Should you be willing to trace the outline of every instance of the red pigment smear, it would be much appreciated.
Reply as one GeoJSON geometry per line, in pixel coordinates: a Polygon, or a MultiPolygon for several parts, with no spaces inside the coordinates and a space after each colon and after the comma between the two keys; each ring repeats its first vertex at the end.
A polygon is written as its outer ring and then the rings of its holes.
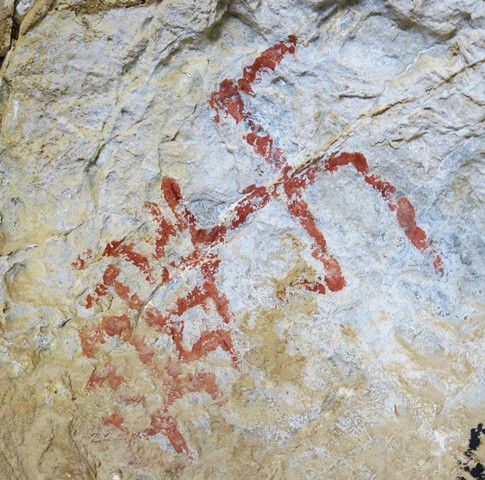
{"type": "Polygon", "coordinates": [[[152,306],[148,306],[145,310],[144,315],[144,320],[148,326],[154,328],[158,331],[165,334],[170,334],[170,328],[168,325],[169,315],[164,315],[156,308],[152,306]]]}
{"type": "Polygon", "coordinates": [[[210,298],[214,303],[219,314],[221,316],[225,323],[229,323],[230,316],[229,309],[229,304],[226,297],[219,292],[214,282],[212,281],[205,281],[202,286],[197,286],[187,295],[177,300],[176,305],[176,309],[170,311],[170,313],[178,317],[182,316],[184,313],[193,308],[200,305],[205,305],[210,298]]]}
{"type": "Polygon", "coordinates": [[[196,220],[194,216],[186,206],[182,202],[182,196],[180,188],[176,180],[165,176],[162,182],[162,191],[165,199],[168,205],[178,222],[178,228],[180,231],[188,229],[190,233],[192,242],[194,246],[198,244],[210,245],[222,240],[226,232],[226,228],[222,225],[218,225],[210,229],[198,228],[196,224],[196,220]]]}
{"type": "MultiPolygon", "coordinates": [[[[187,362],[195,361],[205,356],[210,352],[220,347],[230,355],[233,363],[237,363],[237,357],[234,351],[229,332],[222,330],[209,331],[203,332],[200,338],[194,345],[191,350],[186,350],[183,345],[183,340],[184,322],[179,322],[175,325],[170,326],[170,317],[174,316],[178,318],[182,317],[186,312],[198,306],[206,307],[208,300],[212,300],[218,313],[225,324],[229,324],[230,320],[229,303],[226,297],[219,292],[213,280],[209,279],[204,282],[202,286],[197,286],[185,296],[180,298],[176,302],[176,306],[165,315],[154,308],[147,309],[144,319],[149,326],[165,333],[170,332],[175,347],[180,357],[187,362]]],[[[209,275],[213,275],[212,270],[209,275]]]]}
{"type": "Polygon", "coordinates": [[[295,53],[297,38],[292,35],[288,37],[289,43],[282,42],[277,44],[263,52],[251,65],[244,68],[242,78],[235,81],[229,79],[223,80],[220,84],[219,90],[212,93],[209,102],[210,106],[216,111],[215,120],[218,123],[220,119],[220,112],[224,111],[226,115],[232,116],[237,123],[248,118],[251,113],[244,111],[244,104],[240,92],[253,93],[252,86],[254,83],[260,81],[262,74],[275,70],[277,64],[281,62],[287,53],[295,53]]]}
{"type": "MultiPolygon", "coordinates": [[[[198,228],[194,216],[183,202],[181,190],[176,180],[164,176],[161,186],[162,194],[175,219],[175,224],[164,217],[156,203],[145,203],[157,226],[153,259],[158,260],[164,258],[166,244],[179,232],[188,231],[194,248],[193,252],[178,263],[171,262],[172,271],[162,266],[161,283],[169,282],[175,272],[189,268],[199,268],[204,278],[203,282],[186,295],[177,299],[175,306],[164,314],[151,305],[145,308],[142,317],[149,326],[171,336],[178,355],[161,369],[155,362],[155,351],[146,344],[145,339],[133,334],[129,317],[125,315],[104,317],[99,327],[81,330],[80,335],[83,354],[92,358],[96,353],[99,345],[106,343],[106,337],[117,336],[135,349],[141,362],[148,368],[152,375],[162,381],[166,389],[163,407],[151,416],[151,425],[139,434],[130,433],[122,427],[123,418],[115,413],[105,421],[131,436],[151,436],[160,433],[166,435],[176,452],[192,458],[191,453],[175,419],[167,413],[168,407],[188,393],[204,391],[216,400],[218,392],[215,375],[210,373],[184,374],[182,365],[199,359],[219,348],[229,353],[235,367],[237,363],[230,330],[223,328],[203,332],[188,351],[183,347],[184,313],[198,306],[206,310],[211,300],[224,324],[229,324],[231,316],[228,299],[216,287],[216,274],[221,260],[209,250],[224,241],[227,231],[236,229],[247,222],[251,215],[266,206],[273,197],[283,196],[291,215],[296,218],[313,241],[312,255],[323,264],[326,273],[325,283],[302,280],[301,285],[308,290],[324,295],[327,289],[337,291],[346,286],[339,263],[329,254],[323,233],[317,228],[316,221],[302,195],[307,186],[314,182],[319,170],[336,171],[342,166],[352,165],[374,189],[380,192],[392,211],[396,211],[398,222],[416,248],[431,251],[435,256],[434,267],[442,272],[442,261],[423,230],[415,224],[415,210],[405,196],[394,200],[396,188],[378,177],[367,174],[368,168],[365,157],[359,152],[332,155],[323,166],[319,163],[323,157],[316,157],[305,167],[296,171],[289,166],[282,150],[278,148],[270,135],[250,117],[251,113],[245,110],[241,92],[252,93],[251,85],[265,73],[274,70],[285,54],[295,52],[296,37],[290,36],[288,44],[283,42],[263,52],[251,66],[245,68],[242,79],[221,81],[220,90],[212,94],[209,102],[216,112],[216,121],[220,120],[220,110],[238,122],[244,121],[249,130],[245,140],[261,158],[282,174],[270,188],[252,185],[243,190],[244,196],[233,208],[234,213],[223,223],[212,228],[198,228]]],[[[103,280],[86,299],[88,309],[111,289],[131,309],[139,313],[143,306],[143,300],[118,280],[121,269],[110,263],[103,274],[103,280]]],[[[153,266],[148,258],[134,250],[135,244],[123,240],[109,243],[102,255],[121,258],[132,263],[144,273],[148,281],[152,281],[153,266]]],[[[95,370],[87,384],[90,389],[107,383],[115,392],[124,380],[109,363],[101,369],[95,370]]],[[[122,400],[131,403],[142,403],[145,397],[117,393],[122,400]]],[[[74,262],[80,268],[84,268],[86,263],[74,262]]]]}
{"type": "Polygon", "coordinates": [[[124,421],[124,419],[121,415],[117,413],[113,413],[112,415],[108,417],[103,419],[103,424],[108,426],[109,425],[116,426],[114,427],[121,428],[122,425],[124,421]]]}
{"type": "MultiPolygon", "coordinates": [[[[214,374],[205,373],[182,375],[180,364],[174,363],[164,370],[159,370],[153,363],[154,351],[147,346],[142,338],[132,336],[131,323],[127,315],[105,317],[99,326],[95,328],[86,336],[91,339],[89,352],[89,356],[95,352],[95,343],[105,343],[104,334],[111,336],[117,335],[132,345],[138,353],[140,361],[148,367],[153,375],[161,378],[168,389],[165,405],[167,407],[190,392],[206,391],[215,399],[219,395],[214,374]]],[[[221,346],[226,350],[232,352],[232,341],[229,332],[218,330],[214,332],[204,332],[190,351],[181,350],[180,358],[186,362],[194,361],[221,346]]],[[[123,379],[108,364],[103,369],[95,371],[88,382],[89,389],[107,383],[114,390],[118,389],[123,379]]],[[[181,330],[175,336],[175,340],[181,340],[181,330]]],[[[136,399],[136,401],[143,401],[143,399],[136,399]]],[[[173,438],[169,436],[171,443],[173,438]]]]}
{"type": "Polygon", "coordinates": [[[147,365],[151,362],[155,354],[155,352],[146,345],[144,338],[135,337],[130,338],[130,343],[135,349],[138,353],[140,361],[147,365]]]}
{"type": "Polygon", "coordinates": [[[103,283],[97,284],[94,290],[94,295],[92,294],[87,295],[85,307],[88,309],[93,307],[95,303],[99,303],[101,297],[107,295],[110,286],[118,296],[118,297],[125,301],[128,307],[139,312],[144,303],[136,293],[132,294],[128,286],[125,285],[119,281],[117,279],[121,272],[120,268],[111,263],[105,270],[103,277],[103,283]]]}
{"type": "Polygon", "coordinates": [[[181,231],[187,228],[187,223],[183,216],[178,211],[178,206],[180,205],[182,198],[180,187],[177,182],[177,181],[172,178],[168,177],[164,177],[162,180],[161,189],[165,200],[176,218],[177,222],[177,229],[181,231]]]}
{"type": "MultiPolygon", "coordinates": [[[[195,344],[194,348],[189,351],[185,350],[182,344],[183,322],[178,322],[177,327],[169,326],[169,320],[171,316],[181,317],[185,312],[199,305],[206,309],[208,300],[212,300],[225,325],[230,323],[229,303],[226,297],[220,293],[215,283],[215,276],[220,260],[212,256],[208,256],[205,262],[200,264],[202,252],[195,247],[195,256],[190,258],[191,266],[200,268],[205,280],[203,284],[194,288],[189,294],[178,299],[174,308],[165,315],[152,306],[146,308],[144,312],[144,319],[147,324],[164,333],[169,333],[180,356],[188,361],[194,361],[202,357],[219,346],[229,353],[234,363],[237,359],[232,347],[232,341],[219,331],[205,333],[201,341],[195,344]]],[[[178,183],[173,179],[167,177],[162,180],[162,190],[164,197],[177,220],[178,227],[190,230],[193,245],[201,244],[212,246],[223,239],[227,230],[226,226],[220,225],[210,229],[198,229],[192,214],[182,203],[182,195],[178,183]]],[[[143,301],[126,286],[118,280],[121,270],[111,263],[106,269],[103,276],[103,283],[97,285],[95,289],[95,295],[90,295],[86,298],[89,308],[112,288],[119,298],[123,299],[129,308],[138,311],[143,307],[143,301]]],[[[104,343],[104,332],[109,334],[111,326],[107,322],[119,322],[123,321],[122,325],[128,326],[128,317],[106,317],[101,327],[90,332],[88,337],[84,340],[85,346],[83,352],[92,355],[93,351],[92,345],[98,343],[104,343]]],[[[241,215],[246,219],[253,206],[246,204],[240,210],[241,215]]],[[[106,251],[110,254],[117,251],[121,244],[112,242],[106,251]]],[[[162,272],[163,281],[168,281],[171,275],[166,268],[162,272]]],[[[160,219],[159,209],[150,204],[150,209],[156,217],[160,219]]],[[[256,188],[251,196],[258,196],[261,192],[256,188]]],[[[178,268],[183,268],[183,262],[178,268]]],[[[174,230],[169,231],[173,234],[174,230]]]]}
{"type": "Polygon", "coordinates": [[[164,406],[152,415],[150,427],[146,428],[141,435],[144,436],[153,436],[159,433],[163,433],[168,439],[175,451],[180,454],[185,454],[188,458],[192,458],[192,453],[188,447],[185,439],[179,430],[177,422],[175,418],[168,414],[167,409],[177,400],[191,392],[195,392],[206,391],[215,400],[218,396],[218,390],[214,374],[206,373],[202,373],[194,375],[181,373],[181,363],[171,363],[161,375],[164,379],[164,384],[169,390],[164,406]]]}
{"type": "Polygon", "coordinates": [[[96,369],[91,375],[87,383],[87,388],[90,389],[104,385],[106,382],[112,390],[117,390],[121,384],[125,380],[122,376],[117,374],[114,368],[108,363],[100,369],[96,369]]]}
{"type": "Polygon", "coordinates": [[[213,400],[217,399],[219,395],[219,391],[217,385],[215,375],[212,373],[203,372],[195,374],[188,373],[184,373],[182,367],[183,363],[179,361],[175,362],[173,361],[166,366],[166,370],[162,372],[160,376],[164,381],[169,391],[167,395],[166,406],[170,406],[176,401],[186,395],[187,393],[200,392],[204,391],[210,395],[213,400]]]}
{"type": "Polygon", "coordinates": [[[100,329],[104,331],[107,335],[112,337],[116,335],[121,336],[128,338],[131,336],[132,331],[130,318],[126,315],[114,316],[110,316],[104,317],[100,326],[100,329]]]}
{"type": "MultiPolygon", "coordinates": [[[[213,246],[224,239],[227,229],[223,224],[210,229],[197,229],[195,218],[182,201],[182,195],[178,182],[165,176],[161,186],[163,195],[176,220],[175,226],[163,216],[157,205],[147,202],[146,205],[158,226],[155,242],[155,258],[163,258],[168,241],[176,232],[188,229],[194,246],[194,254],[187,259],[186,266],[200,267],[205,280],[202,286],[197,287],[185,297],[178,300],[174,309],[166,317],[153,307],[146,308],[145,321],[149,324],[170,333],[181,361],[186,362],[195,361],[220,347],[230,354],[234,363],[238,360],[234,354],[230,332],[220,329],[203,333],[190,350],[183,349],[182,340],[184,323],[179,321],[175,327],[168,321],[170,316],[181,316],[190,309],[200,305],[206,308],[208,300],[212,300],[224,323],[228,324],[230,320],[229,303],[224,295],[220,293],[215,284],[215,276],[220,260],[210,256],[198,266],[202,252],[197,245],[213,246]]],[[[118,336],[136,349],[139,359],[149,368],[153,375],[160,377],[168,388],[167,396],[164,409],[189,392],[206,391],[215,399],[218,394],[214,375],[204,373],[186,376],[180,375],[180,367],[161,370],[153,363],[155,356],[153,350],[147,346],[144,339],[132,335],[130,319],[126,314],[118,317],[105,317],[98,327],[80,332],[83,353],[90,357],[95,356],[99,344],[106,343],[105,336],[118,336]]],[[[88,309],[111,289],[133,310],[139,310],[143,304],[141,299],[118,280],[121,270],[111,263],[105,270],[102,281],[86,299],[88,309]]],[[[183,437],[180,433],[175,420],[165,414],[152,417],[152,426],[144,433],[151,435],[161,432],[165,434],[176,451],[190,456],[190,452],[183,437]]],[[[134,244],[125,244],[124,239],[107,245],[103,256],[123,258],[138,267],[150,281],[152,270],[148,259],[134,250],[134,244]]],[[[238,218],[233,221],[232,227],[243,224],[251,213],[269,201],[269,194],[255,188],[247,199],[240,204],[237,213],[238,218]]],[[[89,388],[107,383],[114,390],[118,389],[123,379],[108,365],[92,374],[88,384],[89,388]]],[[[235,119],[242,114],[240,96],[238,92],[233,103],[228,102],[228,109],[235,119]]],[[[170,273],[165,266],[162,271],[162,282],[170,281],[170,273]]],[[[120,429],[122,423],[120,418],[112,417],[110,422],[120,429]]],[[[256,137],[255,144],[257,149],[265,148],[256,137]]],[[[183,262],[178,268],[184,268],[183,262]]]]}
{"type": "Polygon", "coordinates": [[[120,275],[121,271],[117,266],[111,264],[107,268],[103,277],[104,283],[107,287],[112,287],[118,296],[125,301],[129,308],[137,311],[143,306],[143,302],[140,298],[136,293],[131,294],[129,287],[118,281],[117,278],[120,275]]]}
{"type": "Polygon", "coordinates": [[[364,177],[366,182],[370,185],[376,190],[380,192],[382,196],[388,203],[390,210],[393,211],[395,210],[395,206],[391,201],[392,196],[396,193],[396,189],[393,185],[388,182],[381,179],[380,177],[371,175],[367,175],[364,177]]]}
{"type": "Polygon", "coordinates": [[[156,413],[151,416],[151,425],[142,434],[146,436],[153,436],[159,433],[163,433],[167,437],[175,451],[179,454],[183,453],[191,460],[193,460],[193,456],[183,436],[180,432],[176,421],[173,417],[162,411],[156,413]]]}
{"type": "Polygon", "coordinates": [[[425,232],[421,228],[416,225],[415,209],[414,208],[406,197],[400,197],[397,202],[397,219],[401,227],[404,231],[406,235],[411,241],[415,247],[422,251],[426,250],[430,245],[425,232]]]}
{"type": "Polygon", "coordinates": [[[226,227],[222,225],[219,225],[211,229],[198,229],[194,228],[192,234],[192,240],[194,245],[199,244],[208,245],[212,245],[217,243],[223,239],[227,231],[226,227]]]}
{"type": "MultiPolygon", "coordinates": [[[[263,127],[250,118],[252,114],[246,108],[240,92],[253,93],[251,86],[255,81],[259,81],[263,73],[274,70],[285,54],[295,52],[296,39],[293,35],[290,39],[290,45],[283,43],[278,44],[264,52],[249,66],[244,69],[242,78],[236,81],[228,79],[221,82],[219,90],[212,93],[209,103],[216,112],[215,121],[219,122],[221,110],[235,119],[236,124],[243,120],[250,131],[244,137],[247,143],[252,146],[255,153],[283,174],[282,178],[276,182],[272,195],[277,195],[277,185],[283,185],[288,199],[287,204],[290,214],[299,219],[300,223],[315,242],[313,246],[313,256],[322,262],[327,272],[325,280],[329,289],[335,291],[342,289],[346,284],[339,263],[328,254],[325,239],[322,232],[316,227],[315,220],[302,196],[302,192],[309,184],[314,182],[316,173],[322,168],[317,165],[311,165],[301,174],[296,175],[289,166],[282,150],[274,147],[274,142],[270,134],[264,131],[263,127]]],[[[392,212],[397,209],[398,222],[413,245],[421,251],[429,250],[435,257],[433,263],[438,271],[443,272],[442,260],[433,248],[424,231],[415,224],[414,209],[405,196],[395,202],[391,200],[396,190],[394,186],[376,176],[367,175],[368,165],[365,156],[359,152],[345,152],[338,155],[332,155],[325,163],[325,171],[336,171],[342,166],[351,165],[364,176],[365,181],[382,194],[392,212]]],[[[249,195],[236,205],[235,218],[229,228],[234,230],[247,220],[248,216],[263,207],[269,202],[269,198],[260,194],[265,200],[259,203],[252,202],[253,198],[249,195]]],[[[249,194],[257,198],[258,194],[251,194],[257,188],[251,185],[249,194]]],[[[266,194],[264,187],[259,187],[263,193],[266,194]]]]}
{"type": "Polygon", "coordinates": [[[92,251],[91,249],[87,249],[77,257],[76,261],[75,261],[70,265],[77,270],[84,270],[86,267],[86,262],[90,261],[92,258],[92,251]]]}
{"type": "Polygon", "coordinates": [[[234,353],[232,341],[230,332],[225,330],[219,329],[219,330],[203,332],[190,351],[183,351],[181,355],[186,362],[192,362],[204,356],[220,347],[231,355],[233,363],[237,364],[237,358],[234,353]]]}
{"type": "MultiPolygon", "coordinates": [[[[283,184],[285,192],[288,198],[287,204],[290,214],[298,219],[301,225],[315,242],[312,246],[314,257],[321,261],[327,272],[325,279],[327,287],[332,291],[341,290],[346,284],[338,262],[328,253],[325,239],[322,232],[317,228],[315,220],[308,206],[301,196],[301,191],[314,176],[316,172],[314,168],[308,170],[308,177],[301,176],[295,178],[290,176],[291,169],[288,165],[283,151],[274,145],[274,141],[270,134],[264,131],[263,127],[251,118],[251,113],[245,109],[243,100],[240,92],[253,93],[251,85],[261,79],[262,74],[275,70],[277,65],[287,53],[295,54],[296,36],[290,36],[289,44],[282,42],[272,47],[261,54],[252,65],[245,68],[243,72],[243,77],[236,81],[227,79],[220,83],[220,90],[212,93],[209,103],[216,112],[215,121],[220,121],[220,110],[233,117],[237,123],[244,120],[250,132],[244,136],[247,143],[252,146],[255,153],[278,171],[283,172],[283,177],[278,184],[283,184]]],[[[248,220],[249,215],[262,208],[269,202],[271,196],[266,188],[251,186],[246,196],[236,206],[234,210],[234,217],[229,227],[233,231],[248,220]]],[[[317,289],[320,293],[326,291],[323,285],[317,289]]],[[[276,196],[276,187],[272,194],[276,196]]]]}
{"type": "Polygon", "coordinates": [[[81,345],[82,353],[89,358],[91,358],[95,356],[97,349],[95,348],[97,344],[101,343],[105,343],[103,332],[98,330],[89,330],[85,328],[80,330],[79,334],[81,345]]]}
{"type": "Polygon", "coordinates": [[[221,81],[219,90],[212,93],[209,102],[210,106],[217,112],[214,118],[216,122],[220,122],[220,111],[224,111],[228,115],[232,116],[237,123],[238,123],[246,118],[243,101],[238,87],[234,81],[228,79],[221,81]]]}
{"type": "Polygon", "coordinates": [[[326,290],[324,284],[320,282],[311,282],[307,280],[302,280],[299,284],[303,285],[306,290],[317,293],[321,294],[325,294],[326,290]]]}
{"type": "Polygon", "coordinates": [[[84,328],[79,332],[82,350],[84,355],[90,358],[94,357],[97,351],[96,345],[106,343],[105,334],[112,336],[119,335],[128,338],[131,336],[131,323],[129,318],[127,315],[111,316],[104,317],[100,326],[90,329],[84,328]]]}
{"type": "Polygon", "coordinates": [[[170,274],[167,268],[165,267],[163,267],[162,272],[162,283],[168,283],[170,279],[170,274]]]}
{"type": "Polygon", "coordinates": [[[312,247],[313,251],[311,255],[322,263],[326,271],[325,282],[330,291],[338,291],[344,288],[346,283],[339,264],[336,259],[328,253],[327,248],[326,241],[322,233],[317,227],[315,219],[311,212],[306,202],[298,195],[295,192],[287,191],[288,199],[287,206],[291,215],[299,219],[300,223],[307,233],[315,242],[312,247]]]}
{"type": "Polygon", "coordinates": [[[120,394],[119,399],[125,403],[139,404],[143,404],[146,400],[146,398],[144,395],[140,395],[120,394]]]}
{"type": "MultiPolygon", "coordinates": [[[[104,343],[103,335],[118,336],[131,344],[137,352],[141,362],[146,365],[153,376],[158,378],[163,382],[166,392],[162,409],[151,416],[151,426],[141,432],[139,436],[151,436],[161,433],[165,435],[177,453],[183,453],[191,459],[191,453],[184,438],[180,433],[175,419],[166,413],[168,407],[188,393],[205,391],[215,400],[219,394],[215,377],[213,373],[183,374],[181,363],[173,360],[163,369],[158,368],[154,362],[155,352],[145,344],[143,339],[132,334],[131,323],[127,315],[105,317],[97,328],[93,329],[94,334],[89,336],[99,343],[104,343]]],[[[89,389],[106,384],[113,390],[117,391],[123,381],[122,377],[116,374],[111,365],[107,364],[101,369],[95,370],[87,384],[89,389]]],[[[210,332],[206,332],[187,355],[191,355],[191,360],[197,359],[207,351],[214,349],[213,345],[214,341],[210,332]]],[[[105,425],[112,425],[127,433],[122,427],[123,418],[116,413],[104,420],[105,425]]],[[[141,403],[145,400],[143,396],[128,397],[124,394],[119,396],[123,401],[131,403],[141,403]]],[[[230,336],[224,340],[230,342],[230,336]]]]}
{"type": "Polygon", "coordinates": [[[179,454],[184,453],[188,458],[192,458],[191,452],[187,445],[186,441],[182,434],[180,433],[176,419],[167,414],[167,410],[175,401],[192,392],[206,391],[215,400],[218,396],[218,390],[214,374],[209,373],[189,374],[181,374],[181,363],[172,363],[163,371],[157,370],[152,367],[151,371],[162,379],[164,384],[168,391],[163,407],[151,416],[151,425],[140,434],[143,436],[153,436],[162,433],[166,436],[174,449],[179,454]]]}
{"type": "Polygon", "coordinates": [[[331,156],[325,163],[325,169],[329,171],[336,171],[339,167],[351,164],[358,172],[362,174],[366,174],[368,170],[368,165],[366,160],[363,154],[357,152],[349,153],[345,152],[337,156],[331,156]]]}
{"type": "Polygon", "coordinates": [[[283,152],[280,148],[274,148],[274,143],[272,137],[268,134],[261,135],[253,132],[251,132],[244,136],[247,143],[252,146],[256,154],[262,157],[269,164],[273,164],[279,170],[285,163],[285,158],[283,152]]]}
{"type": "Polygon", "coordinates": [[[444,266],[442,258],[440,256],[434,248],[432,253],[433,253],[435,257],[433,263],[433,265],[436,271],[441,272],[439,273],[444,274],[444,266]]]}

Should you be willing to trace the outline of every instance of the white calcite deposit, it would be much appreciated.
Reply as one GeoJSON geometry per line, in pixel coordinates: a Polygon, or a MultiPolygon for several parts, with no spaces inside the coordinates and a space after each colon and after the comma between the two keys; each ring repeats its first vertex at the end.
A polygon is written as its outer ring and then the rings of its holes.
{"type": "Polygon", "coordinates": [[[301,0],[56,0],[0,1],[0,400],[0,480],[232,480],[485,479],[485,419],[485,207],[484,112],[485,7],[481,0],[301,0]]]}

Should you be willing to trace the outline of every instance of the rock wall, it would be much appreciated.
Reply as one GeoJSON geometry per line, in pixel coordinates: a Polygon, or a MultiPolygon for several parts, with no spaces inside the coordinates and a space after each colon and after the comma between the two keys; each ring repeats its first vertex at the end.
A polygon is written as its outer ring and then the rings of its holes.
{"type": "Polygon", "coordinates": [[[299,0],[44,0],[12,2],[0,2],[1,223],[0,228],[0,478],[21,480],[300,479],[484,479],[485,363],[484,343],[485,231],[484,91],[484,3],[476,0],[299,0]]]}

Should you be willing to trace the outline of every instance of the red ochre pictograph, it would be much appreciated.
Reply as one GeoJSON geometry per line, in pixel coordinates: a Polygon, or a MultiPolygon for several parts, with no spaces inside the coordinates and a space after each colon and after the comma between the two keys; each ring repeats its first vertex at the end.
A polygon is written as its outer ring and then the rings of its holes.
{"type": "MultiPolygon", "coordinates": [[[[123,415],[116,412],[104,419],[104,425],[125,435],[130,443],[134,438],[141,440],[160,434],[165,436],[177,454],[193,460],[194,454],[180,430],[177,421],[169,411],[174,402],[191,392],[206,392],[215,400],[221,399],[214,373],[190,373],[186,367],[217,349],[226,352],[235,368],[239,364],[231,333],[231,314],[228,300],[218,287],[216,277],[220,263],[215,247],[223,244],[229,234],[244,225],[250,217],[273,200],[284,202],[291,216],[299,223],[311,242],[312,255],[322,266],[322,275],[314,282],[302,281],[302,287],[319,294],[339,291],[345,287],[346,281],[339,263],[329,251],[326,240],[303,196],[307,187],[315,182],[318,172],[337,172],[341,167],[352,166],[372,188],[377,191],[396,217],[398,223],[413,246],[431,257],[436,271],[443,274],[443,263],[433,243],[416,223],[415,209],[406,197],[398,196],[395,186],[378,176],[370,174],[366,158],[359,152],[331,154],[326,160],[323,156],[312,158],[300,167],[291,167],[283,151],[276,146],[272,137],[245,106],[244,96],[255,93],[252,87],[265,75],[271,73],[284,58],[296,52],[297,37],[289,36],[287,41],[281,42],[266,50],[250,65],[244,68],[241,79],[224,79],[210,97],[209,104],[214,110],[217,124],[224,117],[229,117],[238,124],[242,123],[248,131],[243,138],[253,151],[275,171],[274,181],[266,185],[248,185],[243,192],[244,196],[233,206],[220,224],[212,228],[198,228],[196,219],[184,202],[180,187],[175,179],[164,177],[161,186],[162,195],[171,215],[163,215],[161,206],[148,201],[144,204],[152,219],[156,232],[153,238],[114,240],[107,245],[99,258],[93,259],[93,251],[87,250],[71,265],[80,271],[102,258],[119,259],[108,264],[100,281],[86,297],[85,308],[92,309],[108,294],[124,302],[127,312],[118,316],[104,316],[98,325],[80,330],[82,353],[93,359],[110,337],[115,337],[131,347],[152,378],[163,383],[165,395],[159,409],[150,416],[150,423],[142,431],[134,432],[125,427],[123,415]],[[191,270],[200,271],[202,281],[186,295],[177,299],[171,307],[162,312],[123,282],[122,267],[125,263],[133,265],[154,290],[170,282],[183,271],[191,270]],[[182,318],[185,312],[199,306],[206,311],[210,303],[220,317],[219,328],[204,331],[191,347],[187,348],[183,341],[185,324],[182,318]],[[134,316],[156,332],[171,337],[174,354],[161,365],[154,349],[134,330],[134,316]],[[166,256],[166,247],[181,234],[189,234],[192,252],[178,260],[161,266],[166,256]],[[153,253],[149,256],[141,246],[150,246],[153,253]]],[[[109,361],[93,371],[87,383],[87,389],[107,388],[119,393],[119,401],[127,405],[133,403],[143,404],[145,398],[140,395],[127,395],[121,392],[126,380],[109,361]]]]}

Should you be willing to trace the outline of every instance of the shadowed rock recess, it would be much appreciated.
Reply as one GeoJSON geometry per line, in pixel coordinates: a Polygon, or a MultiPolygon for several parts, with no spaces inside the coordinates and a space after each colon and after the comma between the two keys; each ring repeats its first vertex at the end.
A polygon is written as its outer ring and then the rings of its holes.
{"type": "Polygon", "coordinates": [[[0,480],[336,480],[485,479],[485,139],[485,2],[475,0],[0,0],[0,480]]]}

